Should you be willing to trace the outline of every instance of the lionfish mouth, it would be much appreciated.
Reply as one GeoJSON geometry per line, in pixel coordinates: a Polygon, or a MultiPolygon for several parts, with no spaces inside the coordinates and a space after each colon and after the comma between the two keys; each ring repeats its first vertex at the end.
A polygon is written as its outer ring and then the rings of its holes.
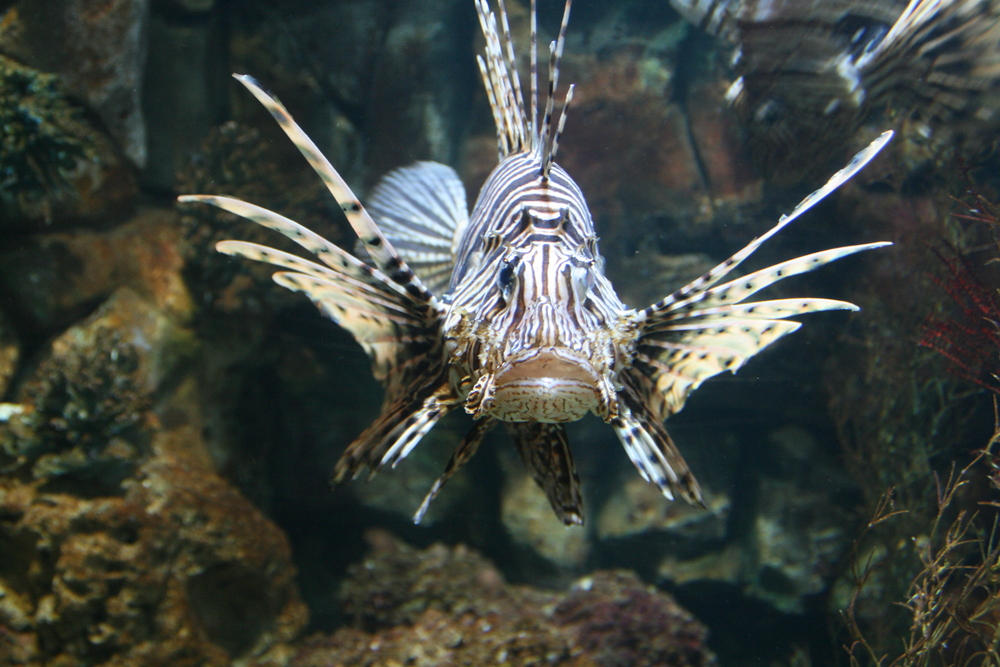
{"type": "Polygon", "coordinates": [[[546,347],[524,351],[509,359],[495,375],[494,391],[490,414],[500,420],[517,422],[528,421],[551,423],[576,421],[599,406],[600,396],[599,388],[601,379],[588,358],[580,353],[561,347],[546,347]]]}

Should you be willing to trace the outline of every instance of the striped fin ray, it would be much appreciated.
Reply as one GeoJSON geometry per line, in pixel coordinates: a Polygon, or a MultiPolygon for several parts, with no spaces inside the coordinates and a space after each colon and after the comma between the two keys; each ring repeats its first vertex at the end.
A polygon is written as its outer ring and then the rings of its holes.
{"type": "Polygon", "coordinates": [[[321,178],[344,212],[349,222],[377,267],[394,282],[402,286],[415,298],[434,303],[434,296],[399,256],[344,180],[295,121],[279,101],[264,91],[254,79],[247,75],[234,75],[263,105],[321,178]]]}
{"type": "Polygon", "coordinates": [[[413,517],[413,522],[418,525],[426,513],[430,504],[450,478],[455,474],[473,457],[486,434],[497,425],[497,421],[491,418],[486,418],[475,422],[473,426],[456,448],[449,460],[443,473],[434,483],[413,517]]]}
{"type": "MultiPolygon", "coordinates": [[[[858,252],[892,245],[888,242],[876,242],[821,251],[773,265],[709,289],[691,294],[686,298],[672,303],[648,317],[644,327],[644,333],[653,333],[669,326],[678,317],[692,318],[703,309],[736,304],[780,280],[817,269],[831,262],[858,252]]],[[[834,302],[824,299],[801,299],[793,302],[802,304],[801,310],[787,313],[784,317],[820,309],[841,308],[855,309],[852,305],[845,302],[834,302]],[[815,308],[812,304],[828,304],[823,308],[815,308]],[[832,303],[841,304],[833,307],[832,303]]],[[[750,303],[745,306],[752,308],[758,304],[750,303]]]]}
{"type": "Polygon", "coordinates": [[[676,303],[688,301],[697,294],[707,290],[717,283],[757,250],[760,246],[835,190],[852,177],[873,159],[891,139],[893,131],[886,131],[864,149],[854,156],[848,165],[833,175],[823,187],[809,195],[798,204],[790,214],[782,215],[777,224],[766,233],[702,276],[664,299],[649,306],[638,313],[637,321],[641,322],[647,318],[656,318],[659,313],[672,310],[676,303]]]}
{"type": "Polygon", "coordinates": [[[368,209],[373,218],[400,255],[433,293],[441,294],[447,286],[454,266],[454,258],[469,220],[464,187],[454,170],[443,164],[425,161],[392,171],[382,179],[373,191],[368,209]]]}
{"type": "MultiPolygon", "coordinates": [[[[519,82],[515,85],[516,71],[516,63],[509,64],[498,32],[496,18],[489,8],[487,0],[476,0],[476,7],[481,28],[486,41],[486,57],[476,56],[493,113],[498,135],[498,151],[500,160],[511,154],[530,149],[530,130],[520,93],[519,82]],[[515,76],[511,75],[510,69],[515,70],[515,76]]],[[[513,49],[508,30],[507,33],[507,45],[511,54],[513,49]]],[[[503,15],[502,23],[506,26],[506,12],[502,9],[503,15]]]]}
{"type": "Polygon", "coordinates": [[[704,507],[701,490],[694,476],[663,425],[663,416],[654,413],[642,397],[655,395],[655,387],[650,386],[650,380],[633,368],[622,375],[623,389],[619,392],[620,402],[618,415],[610,422],[630,458],[644,480],[656,485],[668,499],[673,500],[677,494],[693,506],[704,507]]]}
{"type": "Polygon", "coordinates": [[[558,140],[556,135],[561,132],[561,128],[564,124],[568,105],[572,97],[572,87],[568,93],[563,106],[562,118],[558,132],[553,131],[552,119],[558,86],[558,82],[572,0],[566,0],[564,11],[557,40],[550,45],[549,82],[547,100],[543,119],[539,134],[539,144],[541,152],[541,174],[543,178],[547,178],[554,158],[558,140]]]}
{"type": "Polygon", "coordinates": [[[507,429],[517,448],[526,468],[530,471],[536,483],[545,493],[555,513],[567,525],[583,525],[583,503],[579,480],[572,457],[564,424],[529,422],[505,422],[507,429]]]}
{"type": "Polygon", "coordinates": [[[450,386],[446,371],[440,362],[427,360],[420,373],[415,373],[413,382],[403,390],[387,396],[381,414],[356,440],[349,445],[335,466],[333,481],[338,483],[348,478],[355,478],[366,466],[373,475],[386,465],[394,466],[411,452],[427,432],[461,400],[450,386]]]}
{"type": "Polygon", "coordinates": [[[370,268],[354,256],[293,220],[262,207],[231,197],[208,195],[183,195],[176,198],[179,203],[202,203],[211,205],[252,221],[282,234],[322,260],[329,267],[348,274],[373,274],[385,282],[389,283],[401,294],[406,294],[406,289],[391,282],[382,272],[370,268]]]}

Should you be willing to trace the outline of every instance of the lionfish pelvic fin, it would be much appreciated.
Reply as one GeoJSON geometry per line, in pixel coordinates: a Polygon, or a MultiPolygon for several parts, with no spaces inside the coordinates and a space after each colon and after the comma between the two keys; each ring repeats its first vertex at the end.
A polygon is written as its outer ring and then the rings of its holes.
{"type": "Polygon", "coordinates": [[[562,522],[567,525],[582,525],[584,520],[582,495],[579,480],[572,457],[564,424],[529,422],[506,422],[506,427],[517,448],[525,466],[531,473],[536,483],[545,493],[553,509],[562,522]]]}

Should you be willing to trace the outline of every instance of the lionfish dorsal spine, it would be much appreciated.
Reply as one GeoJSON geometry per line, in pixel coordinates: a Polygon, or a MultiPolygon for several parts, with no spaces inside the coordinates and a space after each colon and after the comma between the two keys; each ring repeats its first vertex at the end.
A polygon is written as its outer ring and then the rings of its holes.
{"type": "Polygon", "coordinates": [[[572,1],[566,1],[557,39],[550,44],[548,92],[541,120],[539,117],[539,102],[536,1],[532,0],[530,22],[530,116],[526,110],[505,3],[499,0],[500,23],[489,9],[488,0],[476,0],[477,15],[486,41],[486,55],[476,57],[497,129],[498,155],[501,161],[512,154],[529,150],[538,156],[540,175],[547,179],[558,148],[559,138],[565,125],[569,106],[573,93],[573,85],[567,90],[557,124],[553,119],[558,91],[559,77],[572,1]]]}
{"type": "MultiPolygon", "coordinates": [[[[553,132],[552,122],[561,64],[565,43],[565,38],[570,15],[572,0],[566,0],[562,19],[557,40],[550,44],[549,83],[544,117],[539,138],[541,154],[541,177],[547,179],[554,159],[558,132],[553,132]]],[[[571,89],[564,104],[560,126],[564,126],[566,109],[572,94],[571,89]]]]}

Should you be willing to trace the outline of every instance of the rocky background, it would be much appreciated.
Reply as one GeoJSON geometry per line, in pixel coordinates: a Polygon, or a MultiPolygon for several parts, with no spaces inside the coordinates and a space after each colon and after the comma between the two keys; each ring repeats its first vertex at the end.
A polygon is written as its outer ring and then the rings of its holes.
{"type": "MultiPolygon", "coordinates": [[[[218,211],[173,203],[177,193],[224,193],[279,211],[349,249],[354,242],[335,202],[266,113],[228,73],[249,73],[276,94],[362,197],[386,171],[423,158],[455,165],[473,199],[496,159],[492,120],[473,59],[482,45],[471,1],[7,0],[0,10],[0,665],[837,665],[847,661],[842,613],[851,607],[874,641],[891,653],[901,635],[891,615],[920,567],[918,545],[933,538],[937,479],[987,443],[993,424],[992,393],[949,373],[941,356],[919,344],[929,319],[955,312],[940,255],[962,254],[993,293],[995,244],[988,224],[968,218],[971,186],[987,201],[998,185],[995,145],[967,139],[996,133],[985,116],[949,118],[928,141],[927,124],[908,124],[914,102],[868,107],[820,151],[782,139],[727,102],[734,42],[702,33],[664,0],[577,1],[568,33],[563,79],[578,84],[558,160],[588,194],[611,278],[628,304],[642,306],[681,286],[761,233],[882,130],[892,126],[900,135],[861,175],[760,251],[757,267],[831,246],[890,240],[894,247],[864,254],[772,290],[775,297],[806,294],[854,301],[863,311],[811,315],[803,328],[739,372],[709,382],[667,426],[706,490],[707,512],[667,501],[638,476],[607,426],[588,418],[570,428],[586,500],[588,524],[564,529],[499,431],[440,495],[419,528],[408,520],[466,428],[463,414],[448,417],[403,464],[369,481],[329,488],[328,475],[342,450],[377,414],[381,397],[361,348],[303,299],[272,284],[269,268],[215,254],[214,242],[233,237],[282,246],[277,235],[218,211]],[[891,489],[900,516],[863,531],[883,495],[891,489]],[[885,564],[885,574],[858,585],[858,558],[885,564]]],[[[527,2],[507,0],[516,41],[527,54],[527,2]]],[[[562,3],[539,1],[542,44],[555,36],[562,3]]],[[[980,483],[960,500],[970,509],[996,491],[980,483]]]]}

